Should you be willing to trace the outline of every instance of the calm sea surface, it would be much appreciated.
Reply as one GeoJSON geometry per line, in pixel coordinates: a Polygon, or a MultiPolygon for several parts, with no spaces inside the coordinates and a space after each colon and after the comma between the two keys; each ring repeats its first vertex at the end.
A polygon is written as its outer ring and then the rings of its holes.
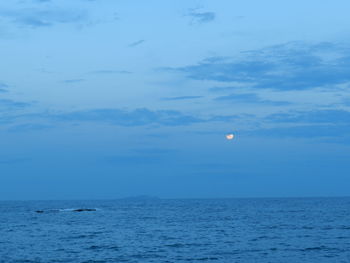
{"type": "Polygon", "coordinates": [[[211,200],[148,200],[82,201],[56,201],[0,202],[0,263],[23,262],[90,262],[230,262],[300,262],[304,263],[315,262],[343,262],[350,263],[350,198],[311,198],[307,199],[233,199],[211,200]],[[96,208],[96,211],[74,212],[76,208],[96,208]],[[45,210],[36,214],[35,210],[45,210]]]}

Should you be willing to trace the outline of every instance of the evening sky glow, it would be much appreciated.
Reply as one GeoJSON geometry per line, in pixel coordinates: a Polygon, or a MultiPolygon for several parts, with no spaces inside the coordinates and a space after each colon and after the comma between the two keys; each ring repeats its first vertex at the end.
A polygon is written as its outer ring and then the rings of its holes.
{"type": "Polygon", "coordinates": [[[138,195],[148,195],[168,198],[306,196],[342,196],[350,194],[350,86],[349,1],[279,1],[275,0],[257,1],[192,1],[38,0],[11,0],[0,3],[0,199],[73,199],[116,198],[138,195]],[[225,134],[235,133],[235,139],[228,143],[225,134]]]}

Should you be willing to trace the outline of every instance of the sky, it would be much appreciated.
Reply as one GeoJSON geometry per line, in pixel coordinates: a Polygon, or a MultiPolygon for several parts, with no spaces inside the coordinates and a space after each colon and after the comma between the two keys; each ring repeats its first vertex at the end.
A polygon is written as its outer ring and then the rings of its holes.
{"type": "Polygon", "coordinates": [[[253,0],[242,1],[230,0],[180,0],[176,1],[96,0],[10,0],[0,2],[0,200],[77,199],[110,199],[142,195],[172,198],[290,197],[350,196],[350,18],[348,14],[350,4],[348,0],[303,1],[253,0]],[[225,140],[226,133],[236,134],[234,140],[225,140]]]}

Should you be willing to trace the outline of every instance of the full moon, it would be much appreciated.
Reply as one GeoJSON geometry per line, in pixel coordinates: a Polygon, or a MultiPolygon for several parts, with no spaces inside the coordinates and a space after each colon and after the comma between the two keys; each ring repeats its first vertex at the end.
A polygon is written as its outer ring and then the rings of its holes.
{"type": "Polygon", "coordinates": [[[234,137],[234,135],[232,134],[227,134],[226,137],[227,140],[232,140],[234,137]]]}

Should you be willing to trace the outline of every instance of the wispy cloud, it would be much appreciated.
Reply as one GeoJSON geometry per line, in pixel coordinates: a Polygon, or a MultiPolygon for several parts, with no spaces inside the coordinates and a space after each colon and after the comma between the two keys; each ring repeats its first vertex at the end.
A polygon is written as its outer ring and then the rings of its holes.
{"type": "Polygon", "coordinates": [[[128,43],[128,47],[135,47],[140,45],[144,43],[146,41],[142,39],[137,41],[136,41],[129,44],[128,43]]]}
{"type": "Polygon", "coordinates": [[[131,74],[132,72],[124,70],[95,70],[97,71],[92,71],[88,73],[90,74],[131,74]]]}
{"type": "Polygon", "coordinates": [[[271,123],[273,127],[265,128],[258,128],[247,132],[247,135],[281,138],[315,138],[324,139],[328,142],[339,143],[349,143],[350,141],[349,137],[350,133],[350,111],[329,109],[327,110],[299,111],[269,115],[264,120],[265,123],[271,123]]]}
{"type": "Polygon", "coordinates": [[[350,82],[350,64],[349,49],[339,45],[330,43],[310,44],[299,42],[294,42],[281,45],[278,45],[263,49],[246,52],[241,54],[243,58],[225,57],[216,57],[208,58],[195,65],[169,69],[174,71],[183,72],[189,79],[214,81],[226,83],[235,82],[243,83],[251,88],[285,90],[304,90],[318,88],[329,88],[330,86],[350,82]]]}
{"type": "Polygon", "coordinates": [[[211,116],[210,121],[217,122],[229,122],[234,121],[242,117],[238,115],[217,115],[212,117],[211,116]]]}
{"type": "Polygon", "coordinates": [[[130,111],[126,111],[117,109],[101,109],[81,111],[51,115],[46,117],[60,121],[92,122],[101,122],[108,123],[113,125],[128,126],[140,126],[145,125],[156,124],[168,126],[187,125],[203,121],[201,119],[188,115],[182,113],[177,111],[168,110],[164,110],[152,111],[148,109],[143,108],[130,111]]]}
{"type": "MultiPolygon", "coordinates": [[[[66,112],[47,112],[26,114],[12,115],[12,117],[4,116],[0,116],[0,121],[12,122],[22,122],[21,124],[30,122],[31,123],[46,124],[46,123],[51,125],[63,123],[84,123],[88,122],[95,123],[106,123],[111,125],[124,126],[137,126],[152,125],[175,126],[188,125],[205,121],[203,119],[187,114],[182,113],[174,110],[158,110],[154,111],[144,108],[127,111],[119,109],[96,109],[76,111],[66,112]]],[[[19,103],[18,106],[22,106],[19,103]]]]}
{"type": "Polygon", "coordinates": [[[8,86],[5,84],[1,82],[0,83],[0,92],[7,92],[8,86]]]}
{"type": "MultiPolygon", "coordinates": [[[[5,124],[5,128],[10,131],[21,132],[36,130],[42,130],[65,125],[90,124],[105,124],[115,126],[129,127],[150,126],[188,126],[201,123],[216,122],[226,122],[236,120],[242,118],[242,115],[218,115],[202,117],[194,115],[190,113],[185,113],[174,110],[152,110],[144,108],[130,110],[114,109],[109,109],[95,109],[75,111],[65,112],[57,112],[49,111],[33,113],[29,113],[12,111],[7,111],[7,114],[0,114],[0,123],[5,124]]],[[[244,115],[251,119],[252,116],[244,115]]]]}
{"type": "Polygon", "coordinates": [[[277,106],[290,105],[291,103],[287,101],[278,101],[268,100],[260,98],[257,94],[253,93],[242,93],[238,94],[232,94],[224,96],[221,96],[214,99],[216,101],[224,101],[232,103],[244,103],[257,104],[261,104],[277,106]]]}
{"type": "Polygon", "coordinates": [[[227,87],[214,87],[209,89],[210,92],[220,92],[231,91],[239,89],[239,87],[231,86],[227,87]]]}
{"type": "MultiPolygon", "coordinates": [[[[0,123],[4,125],[2,128],[12,132],[38,131],[60,126],[63,125],[74,125],[86,123],[95,124],[106,124],[116,126],[133,127],[153,125],[164,126],[185,126],[208,121],[198,117],[171,110],[160,110],[154,111],[144,108],[127,111],[118,109],[97,109],[56,113],[50,112],[26,113],[16,113],[15,111],[5,112],[7,114],[0,114],[0,123]]],[[[0,111],[1,109],[1,100],[0,102],[0,111]]]]}
{"type": "Polygon", "coordinates": [[[0,99],[0,124],[2,124],[0,128],[5,127],[4,125],[11,124],[15,122],[16,122],[18,114],[23,114],[23,111],[29,108],[32,104],[24,102],[12,101],[14,100],[6,99],[0,99]]]}
{"type": "Polygon", "coordinates": [[[215,20],[216,14],[213,12],[201,12],[197,10],[199,9],[190,9],[187,15],[188,16],[192,18],[192,23],[199,23],[199,24],[211,22],[211,21],[215,20]]]}
{"type": "Polygon", "coordinates": [[[162,100],[173,101],[183,100],[187,100],[196,99],[203,98],[203,96],[180,96],[176,97],[168,97],[162,98],[162,100]]]}
{"type": "Polygon", "coordinates": [[[315,124],[311,125],[301,125],[289,127],[278,127],[262,129],[257,129],[246,134],[249,135],[253,135],[261,137],[268,137],[283,138],[287,137],[292,138],[326,138],[328,142],[335,142],[335,143],[347,141],[350,142],[349,138],[350,130],[350,125],[324,125],[315,124]]]}
{"type": "Polygon", "coordinates": [[[68,80],[64,80],[61,82],[68,84],[72,84],[82,82],[86,80],[84,79],[66,79],[68,80]]]}
{"type": "Polygon", "coordinates": [[[43,124],[37,123],[22,123],[24,124],[13,125],[7,129],[9,130],[7,131],[14,132],[21,132],[34,131],[38,131],[45,130],[55,127],[52,125],[43,124]]]}
{"type": "Polygon", "coordinates": [[[0,110],[18,109],[22,109],[27,107],[31,105],[30,103],[21,102],[15,101],[8,99],[0,99],[0,110]]]}
{"type": "Polygon", "coordinates": [[[312,124],[316,123],[323,124],[327,123],[330,124],[337,124],[341,123],[350,125],[350,112],[345,110],[337,109],[326,109],[322,110],[302,111],[297,111],[285,113],[279,113],[270,115],[266,117],[266,120],[271,121],[277,123],[301,123],[312,124]]]}
{"type": "Polygon", "coordinates": [[[52,26],[58,24],[62,24],[82,22],[87,20],[87,13],[81,10],[73,10],[69,9],[65,10],[61,9],[36,9],[30,8],[32,9],[5,10],[0,10],[0,17],[7,19],[19,25],[37,28],[38,27],[47,27],[52,26]]]}

